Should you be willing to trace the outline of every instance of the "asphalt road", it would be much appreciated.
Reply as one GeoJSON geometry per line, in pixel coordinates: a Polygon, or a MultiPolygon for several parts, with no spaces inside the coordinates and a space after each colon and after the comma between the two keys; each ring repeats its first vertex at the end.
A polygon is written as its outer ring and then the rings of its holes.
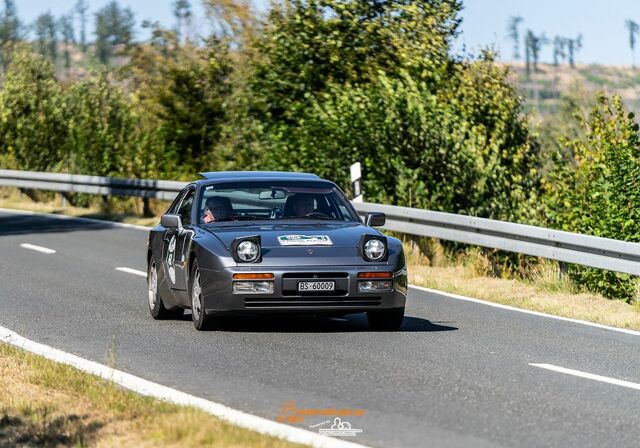
{"type": "MultiPolygon", "coordinates": [[[[28,338],[105,364],[115,353],[116,367],[143,378],[274,420],[284,402],[294,401],[298,408],[344,408],[365,410],[364,416],[349,418],[352,427],[364,430],[353,441],[378,447],[409,446],[542,446],[619,447],[640,445],[640,390],[535,367],[529,363],[543,363],[640,384],[640,337],[481,305],[412,289],[407,303],[407,317],[400,331],[392,333],[370,332],[362,315],[341,319],[292,318],[288,319],[244,318],[229,320],[220,331],[197,333],[187,315],[183,321],[153,321],[147,311],[145,278],[115,270],[121,266],[145,271],[146,231],[40,216],[0,213],[0,324],[28,338]],[[25,242],[55,250],[53,255],[21,247],[25,242]]],[[[310,416],[299,426],[306,427],[325,421],[326,417],[310,416]]]]}

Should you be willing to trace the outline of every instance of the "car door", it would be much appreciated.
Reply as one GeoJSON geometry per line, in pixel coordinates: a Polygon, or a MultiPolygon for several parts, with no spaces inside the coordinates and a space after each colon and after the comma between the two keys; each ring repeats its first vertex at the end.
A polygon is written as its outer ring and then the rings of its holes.
{"type": "Polygon", "coordinates": [[[192,211],[194,204],[196,190],[193,186],[186,194],[179,208],[178,213],[181,217],[183,228],[179,229],[176,236],[174,265],[175,273],[175,282],[172,289],[183,291],[187,291],[188,271],[188,250],[190,246],[191,240],[194,234],[192,219],[192,211]]]}
{"type": "Polygon", "coordinates": [[[163,263],[168,284],[172,290],[183,291],[187,291],[187,253],[193,233],[192,226],[191,217],[195,194],[195,186],[189,186],[182,196],[176,209],[171,211],[181,217],[182,227],[177,229],[167,229],[164,236],[163,259],[163,263]]]}

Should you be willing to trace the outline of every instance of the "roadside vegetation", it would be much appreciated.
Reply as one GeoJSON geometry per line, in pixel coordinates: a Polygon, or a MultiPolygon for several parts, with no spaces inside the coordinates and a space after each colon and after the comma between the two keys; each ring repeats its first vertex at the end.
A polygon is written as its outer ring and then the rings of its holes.
{"type": "MultiPolygon", "coordinates": [[[[581,92],[552,96],[558,107],[542,120],[528,104],[515,70],[498,62],[488,48],[475,55],[455,54],[453,44],[460,32],[461,0],[399,1],[294,0],[273,3],[265,14],[256,12],[244,0],[205,0],[206,13],[215,27],[194,30],[189,0],[174,1],[176,24],[170,29],[150,20],[143,24],[151,37],[136,41],[134,13],[114,0],[95,13],[95,36],[82,35],[87,23],[87,1],[78,1],[71,20],[43,14],[27,33],[14,1],[5,0],[0,22],[3,73],[0,89],[0,168],[6,168],[141,178],[191,179],[200,171],[236,169],[305,170],[333,179],[349,192],[348,165],[359,160],[363,165],[363,187],[366,200],[538,225],[631,241],[640,241],[640,149],[638,125],[619,97],[581,92]]],[[[639,298],[633,277],[569,265],[566,277],[575,285],[629,303],[639,298]]],[[[539,58],[545,37],[538,32],[518,30],[522,20],[513,17],[509,29],[516,52],[524,39],[526,76],[533,80],[544,69],[539,58]]],[[[574,60],[582,42],[579,36],[557,35],[555,64],[582,73],[574,60]]],[[[96,206],[106,213],[119,213],[120,200],[103,201],[84,195],[67,195],[71,206],[96,206]]],[[[487,251],[491,263],[522,273],[531,268],[524,257],[487,251]]],[[[590,82],[596,86],[605,73],[592,74],[590,82]]],[[[449,244],[449,250],[460,251],[464,248],[449,244]]],[[[28,191],[34,199],[48,198],[28,191]]]]}
{"type": "MultiPolygon", "coordinates": [[[[576,284],[568,274],[555,262],[529,257],[521,262],[516,271],[510,263],[500,265],[496,265],[496,258],[487,250],[477,247],[469,247],[463,250],[450,250],[434,239],[424,239],[420,241],[423,249],[419,249],[414,241],[407,241],[405,245],[410,283],[415,285],[515,307],[622,328],[640,330],[640,302],[636,301],[627,302],[607,299],[604,295],[592,292],[585,287],[576,284]]],[[[640,282],[636,281],[633,285],[635,289],[633,293],[636,297],[640,296],[640,282]]]]}
{"type": "Polygon", "coordinates": [[[0,343],[0,446],[13,447],[99,446],[120,447],[174,447],[197,446],[226,447],[287,447],[300,446],[233,426],[197,409],[175,405],[136,394],[107,381],[72,368],[29,353],[4,343],[0,343]]]}

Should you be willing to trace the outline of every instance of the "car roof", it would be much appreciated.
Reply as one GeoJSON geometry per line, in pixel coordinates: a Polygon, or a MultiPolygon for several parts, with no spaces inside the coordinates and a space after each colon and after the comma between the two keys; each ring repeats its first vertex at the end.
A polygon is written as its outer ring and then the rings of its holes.
{"type": "Polygon", "coordinates": [[[215,172],[204,172],[199,174],[206,180],[220,180],[224,181],[237,180],[276,180],[320,180],[321,178],[314,174],[306,173],[271,171],[217,171],[215,172]]]}

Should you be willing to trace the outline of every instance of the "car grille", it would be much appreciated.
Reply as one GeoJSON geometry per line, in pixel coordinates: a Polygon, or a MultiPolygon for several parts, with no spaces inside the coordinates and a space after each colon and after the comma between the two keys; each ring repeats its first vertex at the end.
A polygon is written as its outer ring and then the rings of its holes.
{"type": "Polygon", "coordinates": [[[310,280],[319,279],[348,278],[348,273],[344,272],[296,272],[294,273],[284,273],[282,277],[285,279],[306,279],[310,280]]]}
{"type": "Polygon", "coordinates": [[[306,296],[293,299],[279,298],[269,299],[271,298],[245,298],[244,303],[246,308],[262,308],[273,307],[284,308],[307,307],[365,307],[375,307],[380,306],[382,301],[380,297],[370,297],[356,298],[352,297],[348,298],[332,296],[318,296],[310,297],[306,296]]]}

